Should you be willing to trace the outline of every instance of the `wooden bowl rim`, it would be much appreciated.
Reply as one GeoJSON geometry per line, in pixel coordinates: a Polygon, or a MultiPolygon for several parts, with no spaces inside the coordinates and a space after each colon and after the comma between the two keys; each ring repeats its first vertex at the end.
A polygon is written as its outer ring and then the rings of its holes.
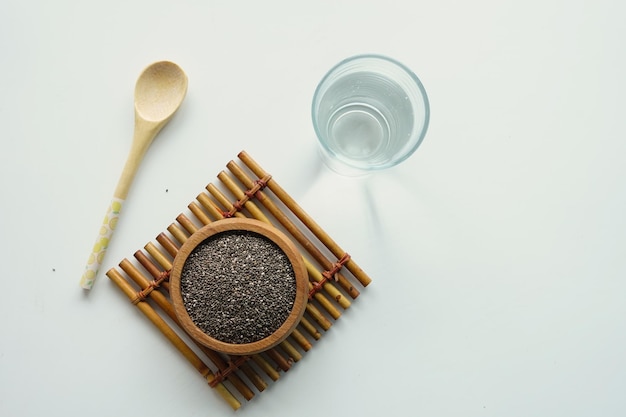
{"type": "Polygon", "coordinates": [[[170,273],[170,294],[176,315],[182,327],[190,336],[203,345],[211,349],[221,352],[234,355],[250,355],[267,350],[279,344],[294,330],[303,316],[308,298],[308,274],[301,254],[293,242],[281,231],[275,227],[254,219],[242,218],[221,219],[203,227],[193,234],[184,242],[174,259],[170,273]],[[272,334],[258,341],[240,344],[228,343],[214,338],[208,335],[195,325],[185,307],[180,289],[180,284],[182,269],[190,253],[199,245],[207,239],[218,234],[231,231],[245,231],[257,233],[275,243],[285,254],[291,263],[295,277],[296,285],[296,294],[292,310],[281,326],[272,334]]]}

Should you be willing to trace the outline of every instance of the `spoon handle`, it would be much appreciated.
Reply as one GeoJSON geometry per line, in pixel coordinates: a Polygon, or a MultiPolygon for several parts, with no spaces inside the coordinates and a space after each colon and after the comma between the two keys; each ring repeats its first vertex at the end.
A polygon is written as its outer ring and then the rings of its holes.
{"type": "Polygon", "coordinates": [[[110,240],[118,221],[122,205],[126,198],[136,173],[145,153],[156,135],[159,131],[162,124],[157,124],[136,118],[135,125],[135,130],[133,140],[124,168],[120,177],[112,199],[93,247],[92,253],[89,257],[83,274],[80,281],[81,287],[87,290],[92,289],[99,269],[103,261],[110,240]]]}
{"type": "Polygon", "coordinates": [[[82,288],[89,290],[93,287],[97,273],[103,261],[110,240],[117,223],[124,200],[119,198],[114,197],[111,202],[104,218],[98,235],[95,241],[91,255],[89,256],[85,270],[81,278],[80,283],[82,288]]]}

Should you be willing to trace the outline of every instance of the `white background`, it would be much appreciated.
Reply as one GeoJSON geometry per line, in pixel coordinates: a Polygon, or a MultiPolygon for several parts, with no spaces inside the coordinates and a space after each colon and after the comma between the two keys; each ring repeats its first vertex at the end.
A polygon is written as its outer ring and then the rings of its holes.
{"type": "Polygon", "coordinates": [[[232,415],[231,409],[103,274],[162,231],[241,149],[247,150],[299,202],[372,277],[374,282],[300,363],[236,413],[242,416],[622,416],[626,411],[626,231],[625,24],[626,5],[618,1],[308,1],[108,1],[104,2],[4,0],[0,5],[0,189],[1,195],[0,416],[182,416],[232,415]],[[420,76],[431,99],[431,126],[421,148],[401,166],[365,179],[342,179],[320,166],[310,116],[310,103],[316,84],[330,67],[347,56],[367,52],[383,53],[404,62],[420,76]],[[77,283],[129,149],[133,126],[133,87],[138,74],[148,63],[164,59],[176,61],[189,75],[189,91],[183,107],[150,148],[136,178],[95,288],[85,295],[77,283]]]}

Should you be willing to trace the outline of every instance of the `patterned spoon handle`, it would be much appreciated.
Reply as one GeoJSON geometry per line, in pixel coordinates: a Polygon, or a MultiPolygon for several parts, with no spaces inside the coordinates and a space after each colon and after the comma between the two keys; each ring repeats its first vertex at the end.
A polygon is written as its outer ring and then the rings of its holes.
{"type": "Polygon", "coordinates": [[[111,238],[114,230],[117,224],[120,213],[124,200],[119,198],[113,198],[104,218],[98,235],[94,244],[92,252],[89,257],[83,274],[80,281],[81,288],[89,290],[93,287],[98,271],[102,263],[111,238]]]}

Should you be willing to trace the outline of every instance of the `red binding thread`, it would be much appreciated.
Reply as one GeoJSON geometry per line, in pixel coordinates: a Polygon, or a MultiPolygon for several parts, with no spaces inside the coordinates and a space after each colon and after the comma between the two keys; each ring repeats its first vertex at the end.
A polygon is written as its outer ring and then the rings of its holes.
{"type": "Polygon", "coordinates": [[[271,179],[271,175],[267,174],[266,176],[253,182],[253,187],[249,189],[244,191],[244,197],[236,201],[232,204],[233,208],[228,212],[222,211],[221,213],[225,218],[229,218],[233,217],[236,213],[241,211],[246,203],[250,200],[255,197],[258,192],[263,190],[267,185],[268,181],[271,179]]]}
{"type": "Polygon", "coordinates": [[[160,273],[158,278],[150,282],[146,288],[137,292],[135,296],[131,301],[134,306],[140,302],[145,301],[152,291],[156,289],[165,281],[169,280],[169,271],[164,271],[160,273]]]}
{"type": "Polygon", "coordinates": [[[341,269],[351,258],[349,254],[345,253],[337,262],[333,264],[331,269],[326,271],[322,271],[322,279],[318,282],[313,283],[313,286],[309,292],[309,299],[312,299],[315,294],[321,290],[324,284],[332,279],[338,282],[338,278],[336,275],[341,269]]]}
{"type": "Polygon", "coordinates": [[[254,182],[255,186],[257,185],[260,187],[258,191],[260,191],[264,189],[267,185],[268,181],[271,179],[271,175],[267,174],[264,178],[255,180],[254,182]]]}
{"type": "Polygon", "coordinates": [[[234,216],[234,214],[238,211],[235,209],[232,210],[227,212],[228,211],[224,211],[220,210],[221,215],[225,218],[230,218],[234,216]]]}
{"type": "Polygon", "coordinates": [[[229,375],[233,373],[251,357],[247,356],[240,356],[234,361],[230,360],[227,367],[215,373],[213,380],[209,382],[209,386],[213,388],[226,379],[229,375]]]}

